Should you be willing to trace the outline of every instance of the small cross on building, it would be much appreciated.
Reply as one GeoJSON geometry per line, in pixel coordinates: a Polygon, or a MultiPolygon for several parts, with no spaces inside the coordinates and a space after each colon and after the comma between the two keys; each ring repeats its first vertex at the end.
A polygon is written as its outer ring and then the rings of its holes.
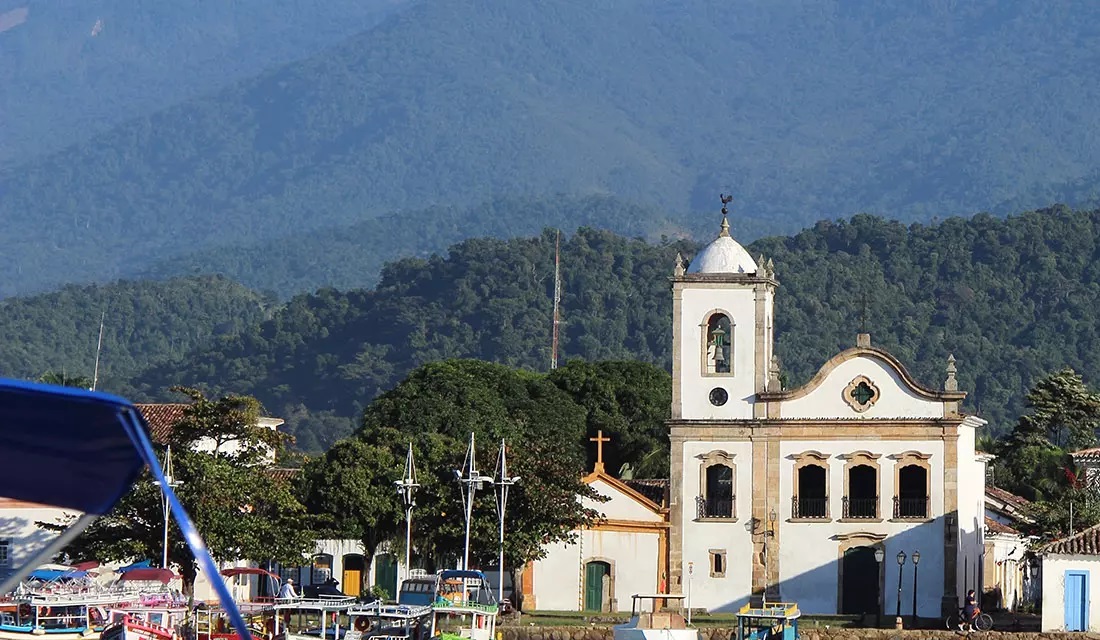
{"type": "Polygon", "coordinates": [[[604,473],[603,452],[603,443],[611,441],[609,437],[604,437],[602,430],[599,430],[597,436],[589,439],[591,441],[597,443],[597,460],[594,467],[594,472],[600,473],[604,473]]]}

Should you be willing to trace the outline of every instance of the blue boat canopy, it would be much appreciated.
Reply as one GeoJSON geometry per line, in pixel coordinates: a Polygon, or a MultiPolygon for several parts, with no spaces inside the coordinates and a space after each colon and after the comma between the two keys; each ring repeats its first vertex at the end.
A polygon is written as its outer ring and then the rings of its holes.
{"type": "Polygon", "coordinates": [[[0,466],[0,496],[101,515],[107,513],[127,491],[140,474],[144,463],[123,422],[134,420],[137,412],[131,403],[119,397],[77,389],[0,378],[0,451],[4,451],[4,464],[0,466]]]}
{"type": "Polygon", "coordinates": [[[79,570],[40,569],[31,572],[28,576],[29,579],[44,581],[54,581],[61,578],[70,579],[82,578],[87,576],[87,571],[79,570]]]}

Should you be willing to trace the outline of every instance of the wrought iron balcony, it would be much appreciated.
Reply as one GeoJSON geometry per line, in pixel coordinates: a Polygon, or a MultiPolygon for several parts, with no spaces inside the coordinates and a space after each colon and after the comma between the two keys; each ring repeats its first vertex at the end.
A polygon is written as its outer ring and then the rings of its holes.
{"type": "Polygon", "coordinates": [[[731,496],[708,497],[700,495],[696,499],[697,512],[696,519],[721,518],[732,518],[734,513],[735,497],[731,496]]]}
{"type": "Polygon", "coordinates": [[[796,495],[792,497],[792,517],[796,519],[824,519],[828,518],[828,497],[801,497],[796,495]]]}
{"type": "Polygon", "coordinates": [[[896,519],[925,519],[929,517],[929,500],[928,496],[915,498],[903,498],[895,496],[894,501],[893,517],[896,519]]]}
{"type": "Polygon", "coordinates": [[[878,518],[878,498],[851,498],[845,495],[842,500],[842,509],[843,513],[842,517],[846,519],[874,519],[878,518]]]}

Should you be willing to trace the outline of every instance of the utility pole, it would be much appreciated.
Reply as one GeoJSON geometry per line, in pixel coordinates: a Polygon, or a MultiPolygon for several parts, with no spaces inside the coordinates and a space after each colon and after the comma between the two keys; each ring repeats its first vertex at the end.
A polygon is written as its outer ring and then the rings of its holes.
{"type": "Polygon", "coordinates": [[[94,367],[91,391],[95,391],[97,386],[98,378],[98,371],[103,338],[105,315],[105,310],[101,315],[101,320],[94,367]]]}

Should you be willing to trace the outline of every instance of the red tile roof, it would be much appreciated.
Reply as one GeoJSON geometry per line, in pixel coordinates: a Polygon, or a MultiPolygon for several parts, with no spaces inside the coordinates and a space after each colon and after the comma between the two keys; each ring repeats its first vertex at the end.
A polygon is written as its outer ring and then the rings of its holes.
{"type": "Polygon", "coordinates": [[[159,444],[164,444],[173,428],[184,416],[184,411],[190,405],[183,403],[166,403],[156,404],[149,403],[145,404],[135,404],[149,425],[150,429],[150,439],[159,444]]]}
{"type": "Polygon", "coordinates": [[[987,516],[985,519],[985,528],[987,533],[996,534],[1020,535],[1020,532],[1010,526],[993,519],[987,516]]]}
{"type": "Polygon", "coordinates": [[[1094,447],[1073,452],[1070,454],[1074,460],[1079,460],[1100,461],[1100,447],[1094,447]]]}
{"type": "Polygon", "coordinates": [[[1030,504],[1029,500],[994,486],[986,486],[985,489],[986,496],[993,498],[1013,507],[1022,508],[1030,504]]]}
{"type": "Polygon", "coordinates": [[[1100,555],[1100,525],[1096,525],[1071,536],[1051,542],[1042,549],[1042,553],[1051,554],[1076,555],[1100,555]]]}
{"type": "Polygon", "coordinates": [[[301,469],[297,468],[271,468],[266,471],[273,479],[282,480],[290,482],[297,476],[301,469]]]}
{"type": "Polygon", "coordinates": [[[670,484],[669,479],[630,479],[622,481],[628,486],[658,505],[668,505],[667,495],[670,484]]]}

